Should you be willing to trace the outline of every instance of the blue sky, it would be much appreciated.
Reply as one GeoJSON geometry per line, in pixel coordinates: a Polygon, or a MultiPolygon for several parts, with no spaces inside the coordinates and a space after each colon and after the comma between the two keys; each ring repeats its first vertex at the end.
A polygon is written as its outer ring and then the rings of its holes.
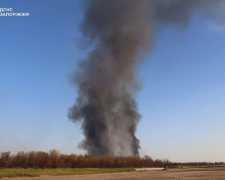
{"type": "MultiPolygon", "coordinates": [[[[15,152],[36,150],[47,151],[51,149],[58,149],[63,153],[85,153],[76,146],[83,138],[82,131],[79,124],[75,124],[67,119],[67,110],[75,102],[76,94],[75,88],[68,80],[69,74],[75,69],[77,60],[85,56],[86,52],[82,51],[76,47],[76,41],[82,36],[76,28],[82,19],[82,11],[78,0],[37,0],[33,1],[27,0],[1,0],[0,7],[12,7],[15,12],[30,12],[30,17],[0,17],[1,26],[0,31],[0,125],[0,152],[5,151],[15,152]]],[[[140,111],[143,117],[138,127],[137,135],[141,142],[141,155],[147,154],[154,158],[167,158],[173,161],[224,161],[225,157],[224,153],[225,149],[224,139],[225,135],[225,106],[224,102],[225,96],[225,58],[225,32],[223,27],[213,22],[196,20],[191,22],[185,30],[179,31],[173,27],[167,28],[156,34],[155,45],[147,60],[140,68],[141,79],[143,86],[137,97],[140,111]]]]}

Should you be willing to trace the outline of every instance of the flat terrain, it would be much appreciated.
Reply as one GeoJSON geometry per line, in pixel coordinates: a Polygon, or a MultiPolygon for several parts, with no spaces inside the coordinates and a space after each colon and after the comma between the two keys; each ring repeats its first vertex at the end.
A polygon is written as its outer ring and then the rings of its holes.
{"type": "Polygon", "coordinates": [[[29,168],[25,169],[21,168],[13,168],[11,169],[0,169],[0,178],[5,177],[30,177],[47,176],[45,175],[51,176],[70,175],[74,175],[93,174],[103,174],[110,173],[127,172],[131,172],[136,170],[133,168],[109,168],[111,169],[105,168],[66,168],[48,169],[50,168],[43,169],[39,169],[29,168]]]}
{"type": "Polygon", "coordinates": [[[48,180],[52,179],[57,180],[224,180],[225,178],[225,167],[216,167],[214,168],[199,168],[177,169],[172,169],[168,170],[154,169],[149,168],[145,169],[138,169],[138,171],[134,172],[111,173],[103,174],[76,175],[58,176],[45,176],[30,178],[28,177],[10,178],[10,180],[43,180],[48,180]]]}

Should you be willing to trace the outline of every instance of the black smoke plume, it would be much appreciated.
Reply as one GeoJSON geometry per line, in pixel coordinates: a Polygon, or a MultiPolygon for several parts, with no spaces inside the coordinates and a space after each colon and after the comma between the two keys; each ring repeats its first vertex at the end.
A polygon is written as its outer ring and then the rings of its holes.
{"type": "Polygon", "coordinates": [[[90,49],[87,59],[79,62],[78,67],[73,79],[78,88],[78,95],[75,105],[69,109],[68,117],[74,122],[78,121],[82,121],[82,128],[85,139],[78,145],[92,155],[109,155],[113,156],[117,155],[128,156],[139,155],[140,143],[135,135],[141,116],[138,111],[135,95],[140,86],[137,80],[137,73],[138,65],[144,61],[146,55],[150,52],[153,45],[155,32],[165,27],[174,25],[179,28],[184,28],[193,17],[201,17],[213,18],[216,16],[218,8],[224,1],[222,0],[93,0],[84,2],[84,15],[83,20],[79,26],[83,36],[83,40],[90,49]]]}

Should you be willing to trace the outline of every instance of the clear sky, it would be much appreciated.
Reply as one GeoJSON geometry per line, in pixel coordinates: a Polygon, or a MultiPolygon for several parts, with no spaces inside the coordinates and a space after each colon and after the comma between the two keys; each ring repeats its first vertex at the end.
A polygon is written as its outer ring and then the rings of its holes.
{"type": "MultiPolygon", "coordinates": [[[[12,7],[14,12],[30,12],[30,17],[0,17],[0,143],[0,151],[10,151],[14,153],[21,151],[48,151],[52,149],[57,149],[66,154],[74,153],[79,154],[85,152],[77,148],[77,144],[84,138],[79,124],[72,123],[67,117],[67,110],[74,104],[76,96],[76,89],[69,81],[69,76],[75,68],[77,60],[85,56],[86,52],[76,48],[76,42],[82,36],[76,27],[82,19],[82,11],[79,0],[1,0],[0,7],[12,7]]],[[[141,79],[143,86],[137,97],[140,111],[143,117],[138,127],[137,135],[141,143],[141,156],[148,155],[154,158],[167,158],[172,161],[225,161],[225,133],[224,129],[225,125],[225,60],[225,28],[210,21],[193,20],[185,30],[179,31],[173,27],[167,28],[156,34],[154,48],[148,59],[140,68],[141,79]]]]}

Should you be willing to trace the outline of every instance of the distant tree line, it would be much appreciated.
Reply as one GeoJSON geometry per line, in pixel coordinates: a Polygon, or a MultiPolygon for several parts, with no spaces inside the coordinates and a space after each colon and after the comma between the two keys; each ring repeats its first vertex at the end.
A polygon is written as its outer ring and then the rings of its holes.
{"type": "MultiPolygon", "coordinates": [[[[181,165],[196,166],[205,165],[213,165],[206,162],[200,163],[202,162],[188,163],[173,163],[166,159],[162,160],[158,159],[154,160],[149,156],[139,157],[121,157],[101,156],[79,155],[74,154],[68,155],[62,154],[56,150],[52,150],[48,153],[39,151],[37,152],[33,151],[29,152],[19,152],[12,156],[10,152],[4,152],[0,153],[0,168],[15,168],[19,167],[24,168],[129,168],[152,167],[176,166],[181,165]]],[[[224,165],[224,163],[217,163],[217,165],[224,165]]]]}
{"type": "Polygon", "coordinates": [[[180,166],[218,166],[219,165],[224,166],[225,164],[224,162],[193,162],[179,163],[175,162],[177,163],[171,163],[170,166],[175,166],[173,167],[180,166]]]}
{"type": "Polygon", "coordinates": [[[37,152],[33,151],[29,152],[19,152],[12,156],[10,152],[4,152],[0,153],[0,168],[13,168],[17,167],[26,168],[119,168],[140,167],[162,167],[171,163],[170,161],[165,159],[160,161],[159,159],[153,160],[150,156],[138,157],[121,157],[101,156],[79,155],[74,154],[68,155],[62,154],[56,150],[51,150],[49,153],[45,152],[37,152]]]}

